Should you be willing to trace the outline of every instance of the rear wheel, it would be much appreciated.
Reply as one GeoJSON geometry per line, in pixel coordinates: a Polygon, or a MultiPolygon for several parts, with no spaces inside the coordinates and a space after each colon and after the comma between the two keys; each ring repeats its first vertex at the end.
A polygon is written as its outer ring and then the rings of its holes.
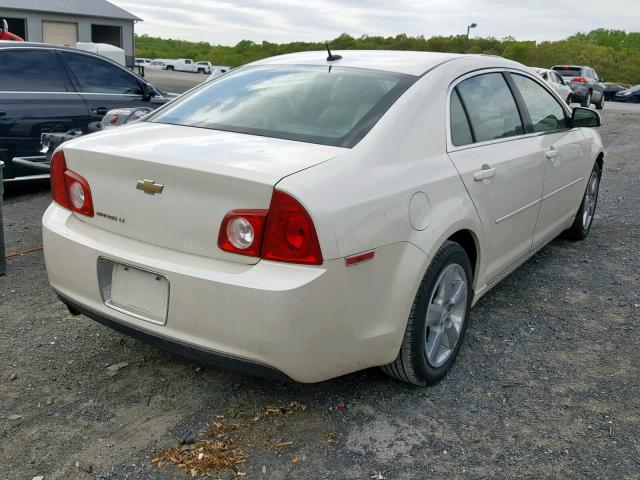
{"type": "Polygon", "coordinates": [[[591,92],[589,92],[585,98],[581,103],[581,106],[584,107],[589,108],[591,104],[592,96],[591,92]]]}
{"type": "Polygon", "coordinates": [[[591,173],[582,202],[571,227],[564,232],[564,237],[571,240],[581,240],[587,237],[591,228],[597,204],[601,174],[601,169],[597,162],[591,173]]]}
{"type": "Polygon", "coordinates": [[[200,74],[204,74],[205,72],[205,70],[203,69],[198,69],[198,73],[200,74]]]}
{"type": "Polygon", "coordinates": [[[604,107],[605,101],[605,97],[603,93],[600,100],[596,105],[596,109],[598,110],[602,110],[604,107]]]}
{"type": "Polygon", "coordinates": [[[566,103],[569,105],[571,105],[572,102],[573,104],[573,97],[570,93],[570,95],[568,95],[566,99],[566,103]]]}
{"type": "Polygon", "coordinates": [[[382,367],[384,372],[399,380],[421,386],[425,386],[436,383],[446,375],[457,355],[466,330],[472,297],[472,270],[470,261],[464,249],[455,242],[447,241],[435,255],[420,285],[413,304],[400,351],[395,361],[382,367]]]}
{"type": "Polygon", "coordinates": [[[174,69],[174,67],[170,65],[171,66],[167,66],[166,69],[167,70],[173,71],[174,69]]]}

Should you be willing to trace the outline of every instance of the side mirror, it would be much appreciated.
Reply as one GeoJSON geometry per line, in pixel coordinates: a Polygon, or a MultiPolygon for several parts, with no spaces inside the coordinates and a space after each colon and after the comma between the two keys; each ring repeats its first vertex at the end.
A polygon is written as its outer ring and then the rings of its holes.
{"type": "Polygon", "coordinates": [[[588,108],[578,107],[573,109],[571,121],[573,127],[587,127],[592,128],[601,126],[601,122],[600,115],[595,111],[588,108]]]}
{"type": "Polygon", "coordinates": [[[9,31],[8,27],[8,23],[7,20],[3,19],[2,20],[0,29],[0,33],[6,33],[9,31]]]}
{"type": "Polygon", "coordinates": [[[143,98],[145,101],[149,101],[152,97],[154,97],[158,95],[158,93],[154,86],[146,82],[142,84],[142,90],[143,98]]]}

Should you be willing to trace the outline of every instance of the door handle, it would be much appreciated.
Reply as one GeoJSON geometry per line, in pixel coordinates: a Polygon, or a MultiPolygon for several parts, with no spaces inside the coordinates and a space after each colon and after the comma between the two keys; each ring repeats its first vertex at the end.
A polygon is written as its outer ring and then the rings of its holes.
{"type": "Polygon", "coordinates": [[[102,115],[103,116],[107,114],[108,110],[106,107],[98,107],[94,109],[93,108],[92,112],[98,115],[102,115]]]}
{"type": "Polygon", "coordinates": [[[550,159],[554,158],[558,155],[558,151],[553,147],[550,147],[545,154],[546,158],[550,159]]]}
{"type": "Polygon", "coordinates": [[[480,181],[487,180],[495,176],[496,172],[495,168],[493,168],[486,164],[484,164],[481,170],[474,173],[473,177],[475,181],[480,181]]]}

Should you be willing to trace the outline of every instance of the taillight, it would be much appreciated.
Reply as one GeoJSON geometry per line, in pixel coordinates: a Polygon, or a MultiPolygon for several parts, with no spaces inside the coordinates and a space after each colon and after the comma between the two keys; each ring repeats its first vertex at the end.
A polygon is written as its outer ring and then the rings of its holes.
{"type": "Polygon", "coordinates": [[[274,190],[269,211],[265,233],[265,238],[263,243],[262,258],[270,260],[293,263],[320,265],[323,261],[318,239],[312,219],[301,204],[295,199],[282,191],[274,190]]]}
{"type": "Polygon", "coordinates": [[[220,249],[234,253],[251,256],[260,256],[264,229],[264,225],[266,220],[267,210],[236,210],[228,213],[224,218],[220,229],[218,242],[220,249]]]}
{"type": "Polygon", "coordinates": [[[280,191],[274,189],[269,210],[235,210],[228,213],[224,218],[220,228],[218,243],[219,247],[223,250],[238,254],[259,257],[268,260],[291,263],[315,265],[320,265],[323,261],[318,239],[312,219],[301,204],[291,196],[280,191]]]}
{"type": "Polygon", "coordinates": [[[572,82],[577,83],[587,83],[588,81],[586,78],[582,77],[574,77],[576,78],[572,78],[572,82]]]}
{"type": "Polygon", "coordinates": [[[67,169],[65,156],[62,150],[58,150],[53,154],[50,167],[51,189],[52,199],[58,204],[75,212],[86,216],[93,217],[94,212],[90,187],[87,181],[82,176],[71,170],[67,169]]]}

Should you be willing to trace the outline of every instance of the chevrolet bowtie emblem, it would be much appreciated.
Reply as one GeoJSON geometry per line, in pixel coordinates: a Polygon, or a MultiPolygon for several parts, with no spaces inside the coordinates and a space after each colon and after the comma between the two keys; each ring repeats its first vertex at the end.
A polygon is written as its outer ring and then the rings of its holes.
{"type": "Polygon", "coordinates": [[[153,195],[162,193],[164,186],[160,184],[158,184],[153,180],[149,180],[145,179],[145,180],[137,182],[136,189],[141,190],[147,194],[153,195]]]}

